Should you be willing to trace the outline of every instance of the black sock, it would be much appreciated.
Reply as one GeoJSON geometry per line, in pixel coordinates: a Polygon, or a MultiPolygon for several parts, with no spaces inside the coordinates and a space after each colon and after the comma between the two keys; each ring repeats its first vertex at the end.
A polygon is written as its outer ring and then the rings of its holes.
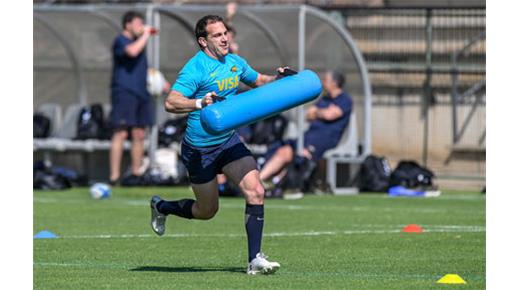
{"type": "Polygon", "coordinates": [[[184,199],[176,201],[162,201],[157,204],[157,208],[159,212],[166,215],[171,214],[181,217],[189,219],[193,218],[192,210],[192,206],[195,200],[191,199],[184,199]]]}
{"type": "Polygon", "coordinates": [[[249,262],[251,262],[261,250],[261,245],[262,235],[264,220],[264,205],[254,205],[246,204],[245,215],[245,225],[247,234],[248,244],[249,262]]]}

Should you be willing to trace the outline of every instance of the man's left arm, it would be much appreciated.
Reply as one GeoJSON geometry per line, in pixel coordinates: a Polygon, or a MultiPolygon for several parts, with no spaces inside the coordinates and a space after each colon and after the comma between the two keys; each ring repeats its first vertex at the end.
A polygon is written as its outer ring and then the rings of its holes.
{"type": "Polygon", "coordinates": [[[341,97],[336,97],[338,98],[336,101],[325,108],[317,110],[315,116],[320,119],[328,121],[334,121],[344,116],[345,114],[349,114],[352,109],[352,102],[350,98],[341,97]]]}
{"type": "Polygon", "coordinates": [[[342,109],[339,106],[332,104],[328,106],[328,107],[316,110],[316,118],[328,121],[333,121],[338,119],[342,117],[344,113],[342,109]]]}
{"type": "Polygon", "coordinates": [[[254,88],[257,87],[264,85],[273,81],[276,80],[276,76],[268,75],[259,73],[257,78],[254,83],[251,83],[250,86],[254,88]]]}
{"type": "Polygon", "coordinates": [[[249,86],[253,88],[261,86],[271,82],[277,79],[279,75],[283,74],[287,67],[280,67],[277,69],[278,75],[272,75],[262,74],[257,72],[249,66],[249,64],[243,59],[239,58],[240,62],[238,62],[242,65],[243,71],[240,80],[249,86]]]}
{"type": "Polygon", "coordinates": [[[288,67],[278,67],[277,70],[278,75],[267,75],[258,73],[258,76],[254,83],[251,85],[250,86],[254,87],[258,87],[266,84],[276,80],[281,77],[284,73],[286,69],[291,69],[288,67]]]}

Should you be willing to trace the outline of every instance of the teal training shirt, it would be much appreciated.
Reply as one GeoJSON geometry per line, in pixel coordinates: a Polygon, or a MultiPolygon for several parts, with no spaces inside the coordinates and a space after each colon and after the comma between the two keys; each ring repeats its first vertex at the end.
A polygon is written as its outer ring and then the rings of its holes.
{"type": "MultiPolygon", "coordinates": [[[[217,60],[209,56],[202,51],[200,51],[187,62],[180,72],[176,81],[171,89],[181,93],[186,97],[192,99],[198,99],[203,98],[208,92],[214,92],[219,96],[226,98],[235,95],[240,81],[246,84],[251,84],[255,82],[259,74],[250,67],[244,59],[237,55],[229,53],[221,60],[217,60]]],[[[196,147],[204,147],[217,145],[223,143],[233,134],[234,130],[218,135],[213,135],[203,129],[200,119],[200,109],[189,113],[187,128],[185,134],[185,141],[190,145],[196,147]]]]}

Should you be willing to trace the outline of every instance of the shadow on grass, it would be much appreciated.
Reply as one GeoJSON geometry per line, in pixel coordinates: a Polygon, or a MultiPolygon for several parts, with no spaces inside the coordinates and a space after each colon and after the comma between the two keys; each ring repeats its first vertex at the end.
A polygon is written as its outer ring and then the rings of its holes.
{"type": "Polygon", "coordinates": [[[139,272],[171,272],[175,273],[204,272],[224,272],[241,273],[245,273],[245,269],[241,267],[240,268],[236,267],[177,267],[155,266],[143,266],[131,269],[128,271],[139,272]]]}

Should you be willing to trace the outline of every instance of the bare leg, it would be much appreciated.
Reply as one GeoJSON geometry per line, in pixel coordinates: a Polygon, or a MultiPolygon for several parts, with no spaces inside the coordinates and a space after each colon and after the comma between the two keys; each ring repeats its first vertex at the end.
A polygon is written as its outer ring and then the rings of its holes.
{"type": "Polygon", "coordinates": [[[194,218],[197,219],[208,220],[215,216],[217,212],[219,207],[218,192],[218,184],[215,177],[213,180],[207,183],[203,184],[192,184],[192,188],[196,196],[196,200],[192,207],[192,213],[194,218]]]}
{"type": "Polygon", "coordinates": [[[218,194],[216,178],[215,178],[209,182],[202,184],[192,184],[192,188],[196,196],[196,200],[192,199],[185,199],[170,201],[162,200],[157,202],[157,208],[159,212],[165,215],[173,214],[182,218],[208,220],[215,216],[218,210],[218,194]]]}
{"type": "Polygon", "coordinates": [[[123,145],[128,136],[126,129],[117,129],[113,134],[111,142],[110,153],[110,181],[116,181],[120,176],[120,170],[121,162],[123,151],[123,145]]]}
{"type": "Polygon", "coordinates": [[[139,170],[142,164],[144,153],[144,141],[146,134],[145,128],[140,127],[136,127],[131,130],[132,137],[131,158],[131,166],[133,175],[139,175],[139,170]]]}
{"type": "Polygon", "coordinates": [[[244,195],[248,204],[254,204],[263,205],[264,189],[260,182],[258,170],[256,168],[256,162],[252,156],[247,156],[232,162],[223,167],[222,171],[233,183],[237,184],[244,195]]]}
{"type": "Polygon", "coordinates": [[[281,147],[277,150],[273,156],[265,165],[262,169],[260,173],[260,180],[266,180],[271,177],[285,167],[289,163],[291,162],[294,156],[294,152],[291,146],[287,145],[281,147]]]}
{"type": "Polygon", "coordinates": [[[244,195],[246,200],[245,217],[245,226],[247,235],[248,247],[248,258],[250,263],[261,251],[261,244],[264,220],[264,189],[259,178],[259,173],[256,167],[256,163],[252,156],[248,156],[232,162],[223,167],[223,171],[234,183],[239,185],[239,187],[244,195]]]}

